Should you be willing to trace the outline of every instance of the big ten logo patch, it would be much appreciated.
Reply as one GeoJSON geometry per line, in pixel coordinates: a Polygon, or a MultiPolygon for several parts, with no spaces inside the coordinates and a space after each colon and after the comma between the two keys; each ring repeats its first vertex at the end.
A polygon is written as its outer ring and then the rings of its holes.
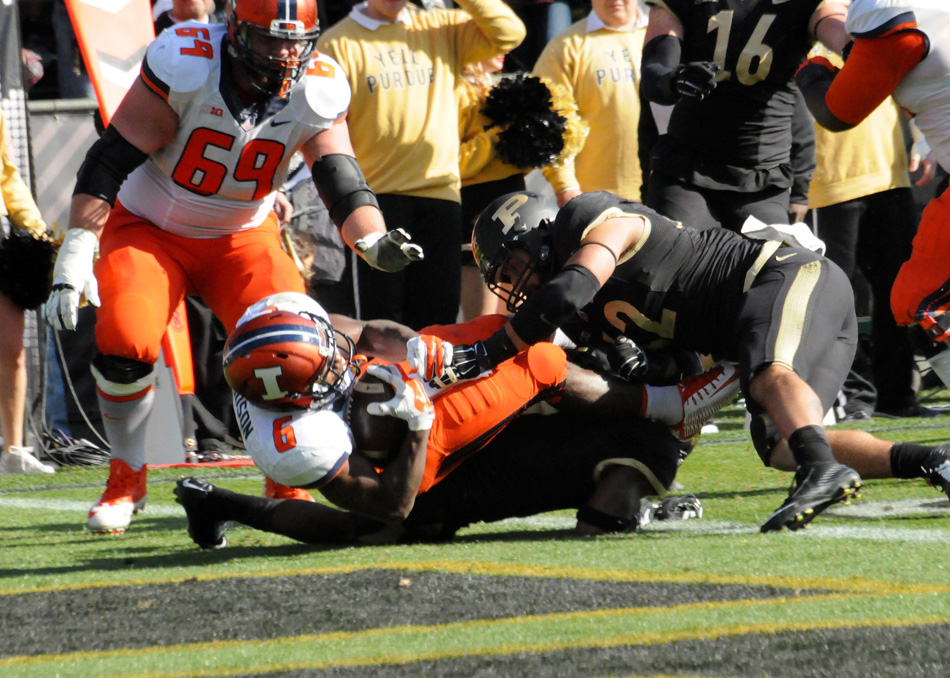
{"type": "Polygon", "coordinates": [[[380,51],[372,55],[372,60],[377,68],[377,72],[366,76],[366,84],[371,94],[375,94],[380,91],[399,90],[414,87],[428,87],[434,80],[434,69],[428,56],[421,52],[400,48],[380,51]]]}

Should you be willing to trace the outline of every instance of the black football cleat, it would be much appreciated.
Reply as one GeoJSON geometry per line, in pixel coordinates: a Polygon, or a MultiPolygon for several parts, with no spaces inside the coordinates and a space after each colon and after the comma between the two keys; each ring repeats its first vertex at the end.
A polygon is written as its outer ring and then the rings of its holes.
{"type": "Polygon", "coordinates": [[[950,445],[944,445],[936,448],[928,453],[921,466],[921,470],[924,477],[931,485],[943,491],[950,499],[950,445]]]}
{"type": "Polygon", "coordinates": [[[779,531],[786,528],[792,531],[808,526],[814,518],[828,507],[839,502],[849,503],[852,497],[857,497],[857,491],[863,485],[858,473],[845,465],[832,461],[823,461],[810,463],[799,467],[796,471],[792,490],[786,500],[760,528],[761,532],[779,531]]]}
{"type": "Polygon", "coordinates": [[[212,485],[206,481],[195,477],[185,477],[178,480],[173,491],[177,502],[184,507],[188,522],[188,532],[193,541],[202,549],[215,549],[222,548],[227,545],[226,532],[226,525],[224,521],[213,520],[204,504],[213,489],[212,485]]]}

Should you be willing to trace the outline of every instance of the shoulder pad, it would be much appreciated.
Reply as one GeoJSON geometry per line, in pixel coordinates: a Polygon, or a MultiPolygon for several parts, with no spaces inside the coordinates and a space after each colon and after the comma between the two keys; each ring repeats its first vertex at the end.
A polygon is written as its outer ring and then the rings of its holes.
{"type": "Polygon", "coordinates": [[[905,0],[875,0],[868,2],[855,1],[851,3],[846,20],[845,30],[855,38],[872,38],[887,32],[898,25],[916,21],[911,5],[905,0]]]}
{"type": "Polygon", "coordinates": [[[163,84],[169,92],[186,93],[196,91],[206,83],[213,65],[219,62],[225,28],[223,25],[211,25],[185,21],[162,32],[156,40],[149,46],[143,67],[151,78],[155,78],[163,84]]]}
{"type": "Polygon", "coordinates": [[[334,122],[340,118],[347,112],[351,97],[351,89],[341,66],[331,58],[323,54],[318,53],[313,60],[309,69],[301,82],[293,91],[290,102],[294,116],[298,121],[315,126],[325,126],[334,122]]]}

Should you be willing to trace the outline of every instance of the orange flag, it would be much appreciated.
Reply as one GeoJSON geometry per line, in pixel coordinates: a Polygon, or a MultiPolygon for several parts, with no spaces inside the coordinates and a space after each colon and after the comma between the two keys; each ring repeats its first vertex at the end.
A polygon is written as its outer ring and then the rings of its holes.
{"type": "Polygon", "coordinates": [[[65,0],[76,33],[81,52],[97,96],[104,126],[108,125],[112,115],[138,75],[148,44],[155,39],[150,0],[65,0]]]}

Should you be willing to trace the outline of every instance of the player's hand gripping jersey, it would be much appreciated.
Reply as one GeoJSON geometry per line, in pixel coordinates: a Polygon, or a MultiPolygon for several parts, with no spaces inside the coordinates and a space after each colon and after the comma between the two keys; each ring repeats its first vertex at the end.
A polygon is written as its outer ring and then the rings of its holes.
{"type": "Polygon", "coordinates": [[[166,30],[149,46],[142,68],[142,80],[169,104],[180,119],[176,137],[130,174],[117,196],[127,209],[170,233],[186,237],[211,238],[252,228],[262,223],[274,204],[274,192],[286,181],[291,156],[310,138],[344,118],[349,105],[351,90],[338,64],[327,56],[316,53],[305,76],[286,98],[269,97],[265,105],[244,106],[235,93],[223,85],[222,70],[230,67],[223,55],[226,26],[187,22],[166,30]]]}

